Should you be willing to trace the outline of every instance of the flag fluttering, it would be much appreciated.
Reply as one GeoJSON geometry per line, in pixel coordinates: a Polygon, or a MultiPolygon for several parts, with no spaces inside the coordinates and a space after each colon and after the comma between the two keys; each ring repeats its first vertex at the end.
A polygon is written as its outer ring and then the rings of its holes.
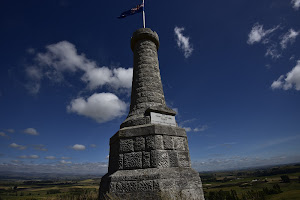
{"type": "Polygon", "coordinates": [[[118,18],[121,19],[131,15],[135,15],[134,14],[142,12],[144,9],[144,3],[143,3],[141,4],[140,4],[133,8],[122,13],[121,14],[118,18]]]}

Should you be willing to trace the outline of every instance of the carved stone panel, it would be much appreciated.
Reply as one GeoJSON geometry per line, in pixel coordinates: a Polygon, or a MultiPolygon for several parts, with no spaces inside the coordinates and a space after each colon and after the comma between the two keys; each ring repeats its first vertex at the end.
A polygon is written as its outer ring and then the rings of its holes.
{"type": "Polygon", "coordinates": [[[124,169],[135,169],[142,168],[142,152],[133,152],[131,153],[125,153],[124,156],[124,169]]]}

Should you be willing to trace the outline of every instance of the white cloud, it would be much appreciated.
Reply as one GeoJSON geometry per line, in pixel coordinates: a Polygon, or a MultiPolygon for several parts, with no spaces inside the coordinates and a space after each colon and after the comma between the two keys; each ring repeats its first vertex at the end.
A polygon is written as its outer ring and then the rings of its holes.
{"type": "Polygon", "coordinates": [[[272,43],[267,46],[267,50],[265,54],[266,57],[269,56],[273,59],[275,60],[281,57],[281,53],[279,52],[277,48],[277,44],[276,43],[272,43]]]}
{"type": "Polygon", "coordinates": [[[35,59],[35,65],[30,67],[26,68],[27,75],[32,81],[27,85],[27,89],[32,93],[38,93],[41,86],[41,80],[46,77],[52,81],[57,82],[61,82],[64,78],[63,73],[67,72],[71,73],[78,72],[84,73],[82,75],[81,80],[86,83],[88,89],[93,90],[99,87],[106,85],[111,87],[115,89],[122,89],[120,88],[130,89],[132,82],[132,77],[133,69],[131,68],[128,69],[122,68],[109,69],[107,66],[99,67],[96,62],[88,59],[86,57],[84,54],[78,54],[75,46],[71,43],[67,41],[62,41],[57,43],[46,46],[46,52],[42,53],[37,53],[35,59]]]}
{"type": "Polygon", "coordinates": [[[21,155],[23,156],[19,156],[19,158],[24,159],[37,159],[40,157],[37,155],[27,155],[29,156],[25,155],[21,155]]]}
{"type": "Polygon", "coordinates": [[[187,131],[185,132],[189,132],[193,130],[189,127],[182,127],[187,131]]]}
{"type": "Polygon", "coordinates": [[[34,95],[38,93],[41,87],[41,83],[40,83],[43,77],[43,74],[41,69],[36,66],[30,66],[26,68],[25,71],[27,77],[30,81],[25,85],[26,89],[32,94],[34,94],[34,95]]]}
{"type": "Polygon", "coordinates": [[[8,137],[7,136],[4,132],[0,132],[0,136],[4,137],[8,137]]]}
{"type": "Polygon", "coordinates": [[[30,79],[39,81],[40,80],[41,80],[43,76],[42,71],[42,70],[35,66],[30,66],[25,69],[26,74],[30,79]]]}
{"type": "Polygon", "coordinates": [[[293,4],[293,8],[296,10],[298,10],[300,6],[300,0],[292,0],[291,3],[293,4]]]}
{"type": "Polygon", "coordinates": [[[61,160],[60,163],[63,164],[71,164],[73,162],[69,161],[61,160]]]}
{"type": "Polygon", "coordinates": [[[274,89],[282,89],[287,90],[291,89],[300,90],[300,60],[298,60],[298,62],[296,66],[289,72],[285,75],[281,75],[277,80],[272,83],[271,88],[274,89]]]}
{"type": "Polygon", "coordinates": [[[189,58],[187,57],[191,56],[192,52],[193,52],[193,48],[189,41],[190,38],[183,35],[182,32],[183,32],[185,28],[184,27],[180,27],[180,28],[176,26],[174,29],[174,30],[176,37],[177,46],[181,49],[183,50],[185,58],[189,58]]]}
{"type": "Polygon", "coordinates": [[[53,160],[57,158],[54,156],[46,156],[45,159],[53,160]]]}
{"type": "Polygon", "coordinates": [[[87,148],[83,145],[79,144],[76,144],[71,147],[71,148],[75,150],[84,150],[87,148]]]}
{"type": "MultiPolygon", "coordinates": [[[[284,49],[286,48],[288,43],[292,44],[294,43],[297,36],[299,35],[300,31],[298,31],[298,32],[293,29],[291,29],[281,37],[281,41],[280,44],[283,50],[284,49]]],[[[300,3],[300,0],[299,1],[300,3]]]]}
{"type": "Polygon", "coordinates": [[[94,144],[91,144],[90,147],[95,148],[98,146],[94,144]]]}
{"type": "Polygon", "coordinates": [[[199,127],[193,129],[194,132],[202,132],[208,129],[208,126],[207,125],[203,125],[199,127]]]}
{"type": "Polygon", "coordinates": [[[23,131],[23,132],[30,135],[39,135],[39,134],[36,129],[32,128],[28,128],[23,131]]]}
{"type": "Polygon", "coordinates": [[[83,75],[81,79],[88,84],[88,89],[93,90],[100,86],[107,84],[114,88],[115,89],[123,88],[127,88],[127,89],[131,88],[132,80],[133,69],[131,68],[127,69],[121,68],[117,68],[112,70],[106,67],[103,67],[99,68],[94,68],[87,70],[85,74],[83,75]]]}
{"type": "Polygon", "coordinates": [[[14,133],[16,131],[13,129],[6,129],[5,131],[10,133],[14,133]]]}
{"type": "Polygon", "coordinates": [[[40,144],[38,145],[33,145],[33,147],[35,150],[42,151],[47,151],[49,150],[45,148],[45,145],[40,144]]]}
{"type": "Polygon", "coordinates": [[[9,147],[15,148],[21,150],[23,150],[27,148],[27,147],[23,145],[19,145],[15,143],[13,143],[9,145],[11,146],[9,147]]]}
{"type": "Polygon", "coordinates": [[[61,159],[66,160],[67,159],[71,159],[71,157],[61,157],[61,159]]]}
{"type": "Polygon", "coordinates": [[[257,23],[253,25],[252,29],[248,35],[248,39],[247,43],[250,45],[254,44],[254,43],[262,41],[265,37],[279,28],[279,26],[273,27],[275,28],[265,30],[263,29],[263,25],[261,25],[258,23],[257,23]]]}
{"type": "Polygon", "coordinates": [[[94,93],[93,95],[86,99],[80,97],[71,101],[71,102],[67,107],[67,111],[77,113],[78,115],[82,115],[91,118],[95,120],[99,123],[101,123],[114,119],[123,115],[124,115],[127,107],[126,103],[122,101],[115,95],[111,93],[94,93]]]}

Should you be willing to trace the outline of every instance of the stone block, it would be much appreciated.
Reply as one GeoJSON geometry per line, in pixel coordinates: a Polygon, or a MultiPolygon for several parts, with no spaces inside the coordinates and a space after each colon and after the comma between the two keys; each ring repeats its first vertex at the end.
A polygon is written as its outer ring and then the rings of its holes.
{"type": "Polygon", "coordinates": [[[159,150],[163,149],[163,137],[160,135],[150,135],[152,136],[147,136],[146,139],[146,150],[150,150],[161,149],[159,150]]]}
{"type": "Polygon", "coordinates": [[[118,168],[119,169],[123,169],[123,154],[119,154],[118,168]]]}
{"type": "Polygon", "coordinates": [[[138,184],[138,191],[144,192],[149,191],[153,191],[153,181],[151,180],[147,180],[149,181],[140,181],[138,184]]]}
{"type": "Polygon", "coordinates": [[[125,182],[118,182],[116,185],[116,191],[119,192],[132,192],[137,191],[137,182],[135,181],[127,181],[125,182]]]}
{"type": "Polygon", "coordinates": [[[168,155],[169,159],[170,167],[178,167],[178,161],[177,152],[175,151],[168,151],[168,155]]]}
{"type": "Polygon", "coordinates": [[[175,180],[173,179],[165,179],[161,180],[161,188],[164,189],[174,189],[175,187],[175,180]]]}
{"type": "Polygon", "coordinates": [[[168,168],[170,166],[169,161],[168,152],[164,150],[152,150],[151,153],[151,167],[164,168],[168,168]]]}
{"type": "Polygon", "coordinates": [[[164,134],[163,139],[164,149],[169,150],[175,149],[174,148],[173,138],[171,136],[165,135],[164,134]]]}
{"type": "Polygon", "coordinates": [[[150,152],[143,152],[143,162],[142,160],[143,164],[143,168],[150,168],[151,167],[150,158],[150,152]]]}
{"type": "Polygon", "coordinates": [[[142,168],[142,152],[133,152],[131,153],[125,153],[124,155],[123,164],[123,168],[126,169],[135,169],[142,168]]]}
{"type": "Polygon", "coordinates": [[[183,137],[173,137],[174,145],[174,149],[182,151],[186,150],[185,149],[185,142],[184,144],[185,138],[183,137]]]}
{"type": "Polygon", "coordinates": [[[120,139],[120,152],[133,152],[134,150],[133,139],[120,139]]]}
{"type": "Polygon", "coordinates": [[[137,137],[135,138],[134,149],[136,151],[144,151],[145,149],[145,138],[141,137],[137,137]]]}
{"type": "Polygon", "coordinates": [[[179,167],[191,167],[190,159],[189,156],[189,152],[179,152],[177,153],[178,157],[177,155],[178,159],[178,163],[179,167]]]}

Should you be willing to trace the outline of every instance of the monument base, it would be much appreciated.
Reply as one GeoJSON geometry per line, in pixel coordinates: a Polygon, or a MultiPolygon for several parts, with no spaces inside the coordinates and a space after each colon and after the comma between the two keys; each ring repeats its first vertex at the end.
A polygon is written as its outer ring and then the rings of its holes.
{"type": "Polygon", "coordinates": [[[101,179],[99,199],[121,199],[158,200],[162,199],[191,200],[204,200],[201,180],[198,173],[191,168],[187,137],[185,129],[177,127],[155,124],[146,124],[144,125],[122,128],[110,139],[110,152],[108,173],[101,179]]]}
{"type": "Polygon", "coordinates": [[[100,186],[100,200],[108,199],[141,200],[204,200],[201,180],[198,173],[191,168],[165,168],[161,169],[155,168],[149,168],[147,169],[121,170],[112,174],[108,174],[103,177],[102,178],[100,186]]]}

